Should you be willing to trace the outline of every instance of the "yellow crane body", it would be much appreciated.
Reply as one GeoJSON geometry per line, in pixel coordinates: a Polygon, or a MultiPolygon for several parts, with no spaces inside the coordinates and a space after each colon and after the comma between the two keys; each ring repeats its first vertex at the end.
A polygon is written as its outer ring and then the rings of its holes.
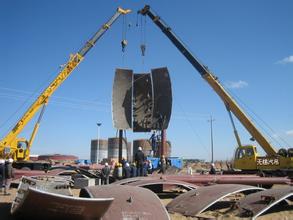
{"type": "Polygon", "coordinates": [[[49,99],[52,95],[57,89],[68,77],[73,71],[81,62],[90,49],[91,49],[100,38],[111,26],[117,19],[120,15],[124,15],[129,13],[132,11],[127,9],[126,10],[119,7],[116,11],[114,15],[92,36],[78,52],[70,56],[69,60],[53,81],[49,85],[40,95],[28,109],[24,114],[18,121],[11,131],[0,141],[0,158],[12,158],[16,161],[22,161],[29,160],[30,152],[31,147],[35,137],[40,125],[40,120],[45,108],[49,101],[49,99]],[[18,135],[22,132],[24,128],[27,124],[35,115],[39,110],[43,106],[39,119],[35,125],[29,141],[24,138],[19,138],[18,135]]]}

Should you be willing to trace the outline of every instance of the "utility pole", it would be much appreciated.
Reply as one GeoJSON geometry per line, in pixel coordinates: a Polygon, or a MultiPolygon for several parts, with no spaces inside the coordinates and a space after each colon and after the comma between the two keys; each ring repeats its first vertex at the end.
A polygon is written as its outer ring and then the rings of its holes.
{"type": "Polygon", "coordinates": [[[210,124],[210,130],[211,144],[211,163],[215,162],[214,161],[214,157],[213,152],[214,152],[213,147],[213,123],[215,120],[212,116],[211,114],[209,121],[208,119],[208,121],[210,124]]]}
{"type": "MultiPolygon", "coordinates": [[[[119,163],[123,162],[122,161],[123,144],[123,130],[121,129],[119,129],[119,144],[118,159],[119,163]]],[[[127,146],[127,143],[126,144],[127,146]]]]}
{"type": "Polygon", "coordinates": [[[99,163],[100,152],[99,149],[100,145],[99,147],[100,143],[99,145],[100,133],[100,126],[103,124],[99,122],[97,124],[97,163],[99,163]]]}

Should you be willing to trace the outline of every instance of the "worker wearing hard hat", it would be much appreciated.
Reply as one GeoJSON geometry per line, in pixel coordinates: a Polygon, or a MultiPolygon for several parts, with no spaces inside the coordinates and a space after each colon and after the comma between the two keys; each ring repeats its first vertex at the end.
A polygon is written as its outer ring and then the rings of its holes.
{"type": "Polygon", "coordinates": [[[110,166],[109,168],[109,166],[107,162],[106,162],[104,167],[103,167],[101,171],[102,179],[102,185],[106,185],[109,184],[110,166]]]}
{"type": "Polygon", "coordinates": [[[126,162],[124,167],[123,168],[123,178],[130,178],[131,176],[131,168],[128,162],[126,162]]]}
{"type": "Polygon", "coordinates": [[[135,155],[135,160],[137,167],[137,172],[138,176],[143,176],[144,172],[143,173],[143,169],[145,158],[145,156],[143,152],[142,153],[142,148],[140,147],[138,147],[138,150],[135,155]]]}
{"type": "Polygon", "coordinates": [[[216,174],[215,164],[213,163],[211,163],[211,167],[209,173],[210,174],[216,174]]]}

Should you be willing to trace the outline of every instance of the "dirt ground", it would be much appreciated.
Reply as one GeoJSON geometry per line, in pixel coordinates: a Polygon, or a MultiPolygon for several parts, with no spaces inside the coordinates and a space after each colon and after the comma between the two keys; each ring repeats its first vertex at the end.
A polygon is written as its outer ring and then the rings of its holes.
{"type": "Polygon", "coordinates": [[[10,189],[10,191],[11,195],[7,196],[4,196],[2,192],[0,192],[0,219],[3,220],[8,220],[15,219],[10,216],[10,209],[11,203],[15,197],[17,189],[10,189]]]}
{"type": "MultiPolygon", "coordinates": [[[[179,214],[170,214],[170,218],[173,220],[181,220],[212,219],[239,219],[244,220],[250,218],[241,218],[237,217],[231,213],[225,214],[225,210],[218,210],[216,211],[208,211],[203,213],[197,217],[186,217],[179,214]]],[[[16,220],[10,214],[10,209],[11,203],[15,197],[17,189],[13,188],[14,189],[10,189],[10,191],[11,195],[8,196],[4,196],[3,193],[0,193],[0,220],[16,220]]],[[[288,220],[293,219],[293,206],[292,204],[292,209],[288,211],[289,210],[276,210],[272,213],[267,214],[258,218],[260,220],[288,220]]],[[[169,199],[163,199],[161,200],[164,205],[168,204],[172,199],[168,198],[169,199]]],[[[78,196],[79,194],[79,190],[73,189],[75,190],[72,190],[74,196],[78,196]]],[[[277,187],[283,187],[281,186],[274,186],[277,187]]]]}

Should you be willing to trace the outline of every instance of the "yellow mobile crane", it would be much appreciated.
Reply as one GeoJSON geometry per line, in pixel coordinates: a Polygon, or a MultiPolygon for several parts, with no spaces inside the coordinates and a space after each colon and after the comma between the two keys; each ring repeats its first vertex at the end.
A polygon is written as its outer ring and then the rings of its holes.
{"type": "Polygon", "coordinates": [[[19,162],[29,160],[30,152],[31,147],[40,124],[40,121],[44,112],[45,108],[48,103],[49,99],[52,95],[57,89],[81,62],[85,56],[100,38],[111,26],[117,19],[121,15],[129,14],[132,10],[125,10],[119,7],[115,13],[85,44],[78,52],[70,56],[69,60],[57,76],[49,85],[40,95],[24,114],[16,124],[12,130],[0,141],[0,158],[6,158],[10,157],[19,162]],[[17,137],[21,132],[27,124],[40,109],[41,108],[40,114],[38,119],[35,125],[30,138],[29,141],[26,139],[17,137]]]}
{"type": "Polygon", "coordinates": [[[281,149],[277,152],[265,137],[256,127],[254,124],[244,112],[230,94],[228,93],[217,79],[217,77],[193,55],[179,38],[172,32],[171,28],[162,21],[160,17],[151,10],[150,6],[147,5],[137,13],[149,16],[151,20],[155,23],[177,48],[201,75],[203,79],[207,82],[223,101],[228,111],[231,120],[238,145],[235,153],[234,162],[234,168],[246,171],[260,171],[269,172],[274,174],[279,173],[287,175],[289,172],[293,172],[293,149],[281,149]],[[233,122],[231,112],[235,115],[242,124],[252,136],[253,139],[257,141],[267,154],[266,156],[259,156],[256,147],[252,145],[242,145],[233,122]]]}

